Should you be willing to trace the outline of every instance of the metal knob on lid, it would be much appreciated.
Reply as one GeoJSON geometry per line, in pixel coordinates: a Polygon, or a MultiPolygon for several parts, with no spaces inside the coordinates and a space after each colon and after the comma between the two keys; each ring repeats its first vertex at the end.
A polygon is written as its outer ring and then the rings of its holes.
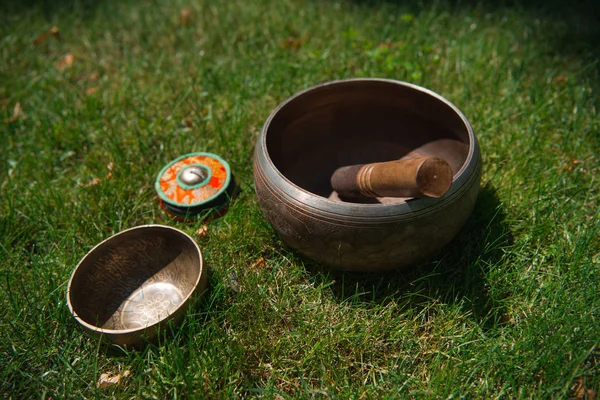
{"type": "Polygon", "coordinates": [[[155,183],[155,189],[160,200],[161,207],[171,216],[183,220],[201,215],[207,217],[217,217],[223,215],[227,210],[230,199],[235,196],[237,188],[228,163],[219,156],[209,153],[198,152],[186,154],[170,162],[159,173],[155,183]]]}
{"type": "Polygon", "coordinates": [[[195,166],[188,167],[183,169],[180,176],[180,180],[185,184],[190,186],[199,184],[207,179],[209,175],[209,173],[205,167],[194,165],[195,166]]]}

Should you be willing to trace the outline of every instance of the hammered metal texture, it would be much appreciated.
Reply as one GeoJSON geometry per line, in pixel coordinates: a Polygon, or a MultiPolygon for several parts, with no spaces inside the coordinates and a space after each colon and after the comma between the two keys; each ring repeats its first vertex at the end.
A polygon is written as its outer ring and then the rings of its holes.
{"type": "Polygon", "coordinates": [[[481,164],[478,144],[470,125],[458,109],[435,93],[419,87],[401,82],[375,79],[354,79],[327,83],[302,92],[283,103],[267,120],[255,149],[254,160],[255,188],[260,207],[265,217],[284,242],[305,256],[335,268],[350,270],[373,271],[405,267],[431,255],[450,242],[460,230],[472,212],[479,191],[481,164]],[[396,159],[414,150],[426,155],[440,156],[452,166],[453,183],[448,193],[438,199],[378,199],[372,204],[341,201],[333,192],[328,182],[332,172],[340,166],[396,159]]]}
{"type": "Polygon", "coordinates": [[[101,334],[114,343],[124,345],[134,345],[145,339],[151,339],[160,323],[170,320],[175,323],[179,321],[193,294],[202,291],[206,284],[201,253],[195,242],[188,235],[171,227],[156,225],[149,225],[126,230],[102,242],[85,256],[75,270],[69,283],[68,304],[76,319],[91,333],[101,334]]]}

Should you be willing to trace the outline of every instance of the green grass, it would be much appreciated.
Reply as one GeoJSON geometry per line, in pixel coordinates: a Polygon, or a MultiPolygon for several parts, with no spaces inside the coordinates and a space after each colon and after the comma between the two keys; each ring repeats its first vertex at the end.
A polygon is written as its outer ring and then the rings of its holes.
{"type": "Polygon", "coordinates": [[[4,4],[0,19],[0,139],[0,395],[16,398],[54,397],[191,398],[261,397],[266,398],[504,398],[591,397],[600,390],[600,202],[598,172],[600,149],[598,7],[591,2],[499,2],[409,1],[405,2],[313,1],[118,1],[38,2],[4,4]],[[460,235],[437,256],[409,270],[378,274],[337,273],[302,259],[282,244],[261,214],[253,192],[252,151],[261,126],[276,105],[295,92],[324,81],[358,76],[383,77],[408,81],[430,88],[455,103],[473,124],[481,145],[484,163],[482,189],[475,211],[460,235]],[[141,351],[110,349],[85,336],[67,310],[65,294],[67,281],[78,260],[98,242],[128,227],[149,223],[169,224],[192,234],[202,223],[180,224],[167,219],[158,207],[153,187],[155,176],[168,161],[193,150],[217,153],[229,161],[243,191],[223,218],[209,222],[208,236],[197,239],[211,273],[208,291],[187,314],[182,326],[141,351]],[[96,388],[101,373],[132,372],[120,385],[107,389],[96,388]],[[60,28],[62,41],[51,36],[37,47],[33,39],[53,26],[60,28]],[[75,56],[72,66],[61,71],[55,63],[67,54],[75,56]],[[188,25],[178,23],[181,9],[193,9],[188,25]],[[17,120],[10,122],[16,103],[22,108],[17,120]]]}

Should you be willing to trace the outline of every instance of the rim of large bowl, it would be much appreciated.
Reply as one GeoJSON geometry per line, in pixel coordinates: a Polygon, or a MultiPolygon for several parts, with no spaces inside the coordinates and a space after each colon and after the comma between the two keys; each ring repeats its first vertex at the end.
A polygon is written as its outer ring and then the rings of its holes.
{"type": "MultiPolygon", "coordinates": [[[[368,217],[399,215],[405,212],[413,212],[419,210],[428,210],[444,205],[458,194],[471,177],[464,174],[479,149],[474,130],[466,117],[454,104],[436,92],[421,86],[407,82],[397,80],[380,78],[351,78],[324,82],[299,91],[282,102],[273,110],[265,122],[261,131],[260,143],[265,160],[270,168],[277,174],[278,178],[301,196],[303,204],[330,214],[341,214],[346,215],[353,213],[357,216],[368,217]],[[387,83],[406,87],[429,95],[452,109],[456,115],[460,118],[467,130],[469,142],[469,150],[465,161],[453,178],[453,183],[448,193],[437,199],[428,198],[412,199],[405,202],[382,204],[373,204],[351,203],[334,201],[322,196],[317,195],[297,185],[286,177],[274,164],[267,150],[267,133],[273,119],[282,109],[297,99],[312,91],[323,87],[349,83],[353,82],[376,82],[387,83]],[[332,212],[332,209],[339,209],[340,213],[332,212]],[[459,186],[453,184],[459,181],[463,184],[459,186]]],[[[287,190],[279,188],[291,198],[300,202],[297,197],[293,195],[287,190]]]]}
{"type": "Polygon", "coordinates": [[[175,312],[177,312],[183,305],[187,303],[194,294],[199,284],[204,273],[204,265],[202,253],[197,243],[191,236],[176,228],[164,225],[156,224],[149,224],[147,225],[142,225],[126,229],[111,236],[103,240],[94,246],[79,262],[73,271],[68,282],[66,297],[69,310],[76,320],[82,325],[92,331],[103,334],[114,335],[126,334],[136,332],[140,332],[158,325],[174,314],[174,313],[168,315],[156,322],[148,325],[142,328],[118,329],[110,329],[102,328],[87,322],[81,318],[75,310],[71,302],[71,295],[72,282],[80,266],[94,251],[105,243],[118,236],[126,234],[132,231],[148,228],[159,228],[173,231],[184,236],[194,245],[198,253],[200,264],[200,271],[192,289],[185,297],[175,312]]]}

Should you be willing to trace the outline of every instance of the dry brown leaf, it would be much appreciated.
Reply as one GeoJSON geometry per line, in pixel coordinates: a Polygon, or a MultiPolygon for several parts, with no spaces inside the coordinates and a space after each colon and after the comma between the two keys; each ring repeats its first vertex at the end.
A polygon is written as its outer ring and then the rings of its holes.
{"type": "Polygon", "coordinates": [[[514,325],[514,321],[513,317],[508,314],[502,314],[500,317],[500,319],[501,323],[506,324],[514,325]]]}
{"type": "Polygon", "coordinates": [[[86,89],[86,95],[90,96],[98,92],[99,90],[99,88],[97,87],[90,87],[86,89]]]}
{"type": "Polygon", "coordinates": [[[50,30],[50,34],[52,34],[56,39],[61,40],[61,36],[59,28],[57,26],[53,26],[50,30]]]}
{"type": "Polygon", "coordinates": [[[280,47],[285,49],[289,49],[296,50],[302,46],[306,41],[306,38],[299,38],[291,36],[286,39],[282,40],[280,43],[280,47]]]}
{"type": "Polygon", "coordinates": [[[568,77],[561,75],[554,77],[554,82],[559,84],[567,82],[568,78],[568,77]]]}
{"type": "Polygon", "coordinates": [[[404,44],[404,42],[397,42],[385,41],[387,42],[380,43],[377,47],[381,49],[386,48],[390,48],[402,47],[404,44]]]}
{"type": "Polygon", "coordinates": [[[53,26],[48,32],[43,32],[36,37],[37,38],[33,40],[33,45],[37,46],[41,45],[46,42],[50,35],[54,36],[57,40],[61,40],[60,30],[57,26],[53,26]]]}
{"type": "Polygon", "coordinates": [[[587,388],[584,383],[583,377],[578,377],[575,382],[571,387],[571,389],[573,392],[573,397],[578,400],[585,400],[583,399],[592,400],[597,400],[597,394],[595,390],[587,388]]]}
{"type": "Polygon", "coordinates": [[[112,172],[114,165],[114,164],[111,160],[107,166],[108,171],[109,171],[106,177],[106,179],[111,179],[112,177],[112,172]]]}
{"type": "Polygon", "coordinates": [[[120,384],[122,379],[130,375],[130,370],[125,370],[122,374],[120,373],[113,375],[106,373],[101,374],[97,384],[98,388],[102,389],[106,388],[120,384]]]}
{"type": "Polygon", "coordinates": [[[255,261],[251,266],[251,269],[255,269],[262,268],[266,266],[266,260],[263,258],[265,257],[261,257],[255,261]]]}
{"type": "Polygon", "coordinates": [[[570,162],[572,163],[567,163],[563,166],[563,170],[570,171],[571,171],[577,166],[581,164],[583,164],[583,162],[582,160],[574,159],[570,162]]]}
{"type": "Polygon", "coordinates": [[[46,41],[48,37],[48,32],[42,32],[41,34],[36,37],[33,41],[34,46],[38,46],[46,42],[46,41]]]}
{"type": "Polygon", "coordinates": [[[89,82],[93,82],[98,81],[100,77],[100,73],[97,71],[96,71],[92,73],[85,79],[89,82]]]}
{"type": "Polygon", "coordinates": [[[190,23],[192,15],[192,9],[190,8],[184,8],[180,13],[180,24],[182,25],[186,25],[189,23],[190,23]]]}
{"type": "Polygon", "coordinates": [[[55,67],[60,70],[64,70],[69,68],[73,66],[74,61],[74,57],[71,53],[67,53],[67,54],[55,63],[55,67]]]}
{"type": "Polygon", "coordinates": [[[99,379],[97,385],[98,388],[102,389],[117,385],[121,382],[122,376],[121,374],[112,375],[106,374],[108,373],[104,373],[102,374],[101,374],[99,379]]]}
{"type": "Polygon", "coordinates": [[[86,183],[79,183],[78,186],[83,187],[89,187],[94,186],[100,183],[100,179],[98,178],[93,178],[92,180],[86,183]]]}
{"type": "Polygon", "coordinates": [[[6,124],[12,123],[17,121],[19,117],[21,112],[20,113],[21,109],[20,102],[17,102],[13,110],[13,114],[12,117],[5,119],[4,118],[4,123],[8,123],[6,124]]]}
{"type": "Polygon", "coordinates": [[[205,237],[208,233],[208,227],[207,225],[203,225],[198,229],[196,230],[195,235],[199,237],[205,237]]]}

